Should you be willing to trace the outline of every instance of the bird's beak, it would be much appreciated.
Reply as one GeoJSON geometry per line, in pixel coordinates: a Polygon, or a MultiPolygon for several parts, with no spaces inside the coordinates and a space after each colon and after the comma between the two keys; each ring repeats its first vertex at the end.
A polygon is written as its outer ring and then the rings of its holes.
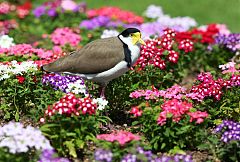
{"type": "Polygon", "coordinates": [[[140,44],[145,45],[147,44],[142,40],[144,39],[141,39],[141,35],[138,31],[137,33],[133,33],[131,37],[132,37],[132,41],[134,45],[139,42],[140,44]]]}

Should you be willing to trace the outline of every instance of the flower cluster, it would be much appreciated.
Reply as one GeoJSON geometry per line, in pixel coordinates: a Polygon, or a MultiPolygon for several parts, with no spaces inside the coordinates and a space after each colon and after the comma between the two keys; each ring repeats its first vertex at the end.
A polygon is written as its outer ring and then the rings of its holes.
{"type": "MultiPolygon", "coordinates": [[[[51,106],[49,106],[47,110],[45,112],[45,116],[52,116],[56,114],[64,114],[68,115],[68,116],[73,114],[79,116],[81,112],[81,114],[95,114],[97,108],[97,104],[90,99],[89,97],[83,98],[76,98],[73,94],[69,93],[64,96],[58,101],[51,106]]],[[[44,117],[39,120],[42,122],[44,122],[45,121],[44,117]]]]}
{"type": "Polygon", "coordinates": [[[70,162],[69,160],[65,158],[58,157],[57,158],[55,154],[56,154],[54,150],[52,149],[46,149],[44,150],[43,150],[40,156],[40,160],[39,158],[38,162],[70,162]]]}
{"type": "Polygon", "coordinates": [[[142,116],[142,112],[144,111],[140,110],[141,109],[137,106],[133,106],[135,107],[132,107],[129,113],[134,115],[134,117],[137,117],[142,116]]]}
{"type": "Polygon", "coordinates": [[[144,14],[147,18],[151,18],[156,19],[154,18],[159,18],[159,17],[164,15],[163,11],[161,6],[151,5],[149,5],[144,13],[144,14]]]}
{"type": "Polygon", "coordinates": [[[14,29],[18,27],[18,22],[17,24],[16,20],[12,19],[13,20],[8,20],[0,21],[0,35],[3,35],[8,34],[11,29],[14,29]]]}
{"type": "Polygon", "coordinates": [[[7,35],[0,35],[0,48],[9,48],[14,45],[16,45],[12,42],[14,41],[13,38],[12,38],[7,35]]]}
{"type": "MultiPolygon", "coordinates": [[[[152,152],[150,151],[145,151],[141,154],[145,154],[143,155],[149,160],[147,161],[162,162],[181,162],[179,161],[186,162],[193,162],[192,157],[189,155],[185,155],[177,154],[173,156],[170,156],[164,155],[160,157],[155,158],[152,156],[152,152]]],[[[142,159],[133,154],[129,154],[125,155],[122,159],[121,162],[137,162],[142,159]]]]}
{"type": "Polygon", "coordinates": [[[44,15],[49,15],[47,16],[53,17],[57,16],[57,15],[65,12],[66,11],[78,12],[82,13],[86,11],[86,4],[84,3],[80,3],[78,4],[72,0],[56,0],[49,2],[45,2],[44,4],[39,6],[33,10],[33,12],[34,16],[38,18],[44,15]],[[57,12],[60,11],[62,12],[57,12]]]}
{"type": "Polygon", "coordinates": [[[7,2],[4,2],[0,3],[0,14],[6,14],[10,12],[11,12],[11,9],[12,11],[15,7],[16,6],[12,6],[7,2]]]}
{"type": "Polygon", "coordinates": [[[218,80],[214,80],[211,74],[209,73],[200,73],[197,78],[201,83],[197,85],[192,86],[190,93],[193,93],[198,94],[199,100],[201,100],[205,98],[206,97],[211,97],[211,96],[215,98],[216,100],[220,100],[220,99],[222,95],[222,88],[230,83],[220,78],[218,80]]]}
{"type": "Polygon", "coordinates": [[[173,18],[168,15],[165,15],[163,12],[161,6],[149,5],[145,12],[146,17],[151,18],[157,19],[157,21],[156,22],[160,24],[166,28],[167,27],[171,28],[178,27],[181,31],[185,31],[197,25],[196,21],[193,18],[189,17],[175,17],[173,18]]]}
{"type": "Polygon", "coordinates": [[[188,103],[188,102],[175,99],[171,99],[164,102],[165,103],[161,105],[162,111],[159,116],[157,120],[158,124],[162,126],[162,125],[166,124],[167,119],[170,115],[174,123],[175,122],[179,122],[183,117],[186,114],[190,116],[190,122],[197,121],[195,122],[199,124],[201,123],[205,120],[204,119],[209,115],[205,112],[198,111],[194,112],[190,112],[190,111],[192,107],[192,103],[188,103]]]}
{"type": "MultiPolygon", "coordinates": [[[[166,60],[167,60],[172,63],[177,63],[179,57],[179,53],[177,51],[173,50],[173,44],[178,42],[174,42],[175,35],[175,31],[174,31],[170,29],[165,29],[164,32],[163,36],[156,39],[146,41],[146,45],[142,47],[141,53],[140,57],[135,65],[139,65],[141,69],[148,65],[152,65],[161,69],[165,69],[166,67],[166,60]]],[[[185,52],[189,52],[193,50],[193,43],[187,39],[179,42],[179,49],[183,49],[185,52]]]]}
{"type": "Polygon", "coordinates": [[[7,64],[0,64],[0,81],[11,77],[11,75],[24,75],[22,74],[29,72],[27,73],[31,73],[34,74],[38,69],[37,65],[32,61],[27,61],[19,63],[16,61],[11,61],[11,63],[7,64]]]}
{"type": "Polygon", "coordinates": [[[58,28],[52,33],[50,37],[53,43],[56,45],[64,46],[66,44],[70,44],[72,46],[77,46],[81,40],[81,39],[80,35],[74,32],[73,31],[73,30],[67,27],[63,28],[58,28]]]}
{"type": "Polygon", "coordinates": [[[114,132],[110,134],[103,134],[97,135],[97,139],[102,140],[108,141],[111,142],[117,141],[120,145],[124,145],[129,142],[135,140],[140,140],[140,137],[137,135],[132,134],[131,132],[123,131],[118,131],[114,132]]]}
{"type": "Polygon", "coordinates": [[[94,155],[94,159],[97,161],[99,161],[112,162],[112,159],[113,155],[111,151],[102,149],[97,149],[96,151],[95,149],[94,155]]]}
{"type": "Polygon", "coordinates": [[[16,12],[16,13],[19,18],[23,18],[28,15],[32,7],[32,4],[28,1],[27,0],[24,4],[17,6],[14,5],[7,2],[4,2],[0,3],[0,15],[3,14],[9,14],[11,12],[16,12]]]}
{"type": "Polygon", "coordinates": [[[210,24],[203,29],[204,28],[199,29],[198,28],[194,28],[191,30],[183,32],[177,32],[176,35],[176,40],[179,42],[185,39],[187,39],[194,42],[199,42],[203,43],[212,44],[215,42],[214,36],[219,33],[219,29],[218,29],[216,24],[210,24]]]}
{"type": "Polygon", "coordinates": [[[234,52],[240,49],[240,34],[238,33],[232,33],[227,35],[223,34],[218,34],[215,38],[216,45],[217,44],[223,46],[229,49],[234,52]]]}
{"type": "Polygon", "coordinates": [[[99,16],[95,17],[91,19],[87,20],[83,20],[80,24],[81,29],[82,28],[85,28],[90,30],[95,29],[101,27],[115,27],[122,26],[123,24],[123,22],[119,21],[112,21],[109,17],[103,16],[99,16]]]}
{"type": "Polygon", "coordinates": [[[111,30],[105,29],[102,34],[101,37],[101,38],[105,38],[114,37],[118,35],[119,33],[119,32],[115,30],[111,30]]]}
{"type": "Polygon", "coordinates": [[[219,67],[222,71],[223,74],[230,73],[230,74],[234,74],[238,72],[240,72],[240,70],[236,69],[239,68],[240,68],[240,65],[239,64],[237,65],[236,64],[235,62],[228,62],[228,63],[221,65],[219,65],[219,67]],[[239,67],[235,67],[237,66],[238,66],[239,67]]]}
{"type": "Polygon", "coordinates": [[[7,147],[9,150],[9,152],[14,154],[17,153],[28,152],[31,148],[35,148],[37,150],[52,149],[52,148],[49,141],[42,135],[41,131],[31,126],[27,126],[25,129],[24,127],[21,123],[17,123],[11,122],[1,127],[0,128],[0,147],[7,147]]]}
{"type": "Polygon", "coordinates": [[[120,9],[121,8],[115,7],[101,7],[103,8],[96,9],[92,9],[87,11],[87,15],[90,19],[91,18],[98,16],[105,16],[111,18],[109,19],[114,19],[131,24],[136,23],[136,24],[140,24],[143,23],[143,18],[139,16],[138,16],[133,13],[129,11],[125,11],[120,9]]]}
{"type": "MultiPolygon", "coordinates": [[[[121,162],[136,162],[146,160],[150,162],[150,161],[159,162],[180,162],[178,161],[187,162],[191,162],[193,161],[191,156],[189,155],[175,154],[177,155],[169,156],[165,155],[158,157],[155,155],[149,150],[150,151],[146,151],[141,147],[137,147],[136,149],[136,153],[134,154],[129,153],[125,155],[121,158],[121,162]]],[[[110,162],[114,161],[113,157],[113,153],[109,150],[99,149],[97,149],[94,154],[94,159],[98,161],[103,161],[110,162]]]]}
{"type": "Polygon", "coordinates": [[[152,99],[156,99],[160,97],[163,97],[165,99],[173,99],[173,98],[177,99],[181,99],[186,93],[186,89],[178,85],[175,85],[165,90],[158,90],[154,87],[152,87],[152,90],[137,90],[131,93],[130,96],[132,98],[137,98],[142,97],[144,96],[146,100],[152,99]]]}
{"type": "Polygon", "coordinates": [[[192,51],[193,49],[193,42],[187,39],[180,41],[178,48],[181,50],[183,50],[187,53],[192,51]]]}
{"type": "MultiPolygon", "coordinates": [[[[89,97],[81,98],[77,98],[74,94],[70,93],[65,94],[62,98],[51,106],[50,107],[49,105],[47,110],[45,110],[45,116],[52,116],[56,114],[64,114],[68,116],[74,115],[78,116],[81,114],[86,115],[84,114],[88,114],[90,115],[95,114],[97,110],[103,110],[105,106],[106,106],[108,102],[104,99],[96,98],[98,99],[92,99],[89,97]]],[[[40,120],[41,122],[45,122],[45,118],[41,118],[40,120]]]]}
{"type": "Polygon", "coordinates": [[[51,74],[50,74],[44,74],[42,80],[43,84],[47,85],[51,85],[55,90],[59,89],[64,92],[67,93],[71,92],[77,94],[81,93],[86,94],[87,92],[86,87],[84,83],[84,80],[80,78],[82,77],[70,75],[51,74]]]}
{"type": "Polygon", "coordinates": [[[221,123],[223,124],[218,125],[215,130],[216,133],[221,132],[222,132],[221,140],[225,142],[228,142],[234,140],[240,141],[240,123],[232,121],[226,120],[225,120],[221,123]]]}
{"type": "Polygon", "coordinates": [[[53,50],[47,50],[40,48],[33,48],[32,45],[28,44],[16,44],[18,45],[11,46],[8,48],[1,48],[0,46],[0,54],[10,55],[23,56],[32,56],[34,54],[38,56],[39,58],[43,59],[47,59],[53,61],[53,60],[58,58],[62,56],[63,55],[62,51],[57,48],[53,48],[53,50]]]}

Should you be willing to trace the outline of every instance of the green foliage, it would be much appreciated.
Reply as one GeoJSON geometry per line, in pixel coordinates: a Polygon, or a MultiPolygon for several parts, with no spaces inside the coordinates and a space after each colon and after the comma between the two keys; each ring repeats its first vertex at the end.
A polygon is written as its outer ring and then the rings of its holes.
{"type": "Polygon", "coordinates": [[[110,119],[104,116],[101,116],[98,114],[95,115],[89,115],[71,116],[55,115],[50,118],[45,124],[41,126],[41,130],[45,136],[49,138],[52,142],[52,146],[57,150],[60,155],[69,156],[73,157],[74,158],[78,157],[81,158],[82,154],[83,151],[87,148],[88,144],[88,142],[96,140],[95,139],[96,134],[100,131],[99,129],[101,124],[104,123],[106,124],[110,119]]]}
{"type": "Polygon", "coordinates": [[[209,98],[205,100],[198,105],[197,104],[198,109],[204,110],[209,112],[212,124],[217,124],[222,120],[227,120],[240,121],[239,112],[240,114],[240,98],[239,93],[240,95],[240,91],[239,87],[231,87],[233,88],[226,89],[223,93],[223,95],[220,101],[217,101],[212,98],[209,98]]]}
{"type": "Polygon", "coordinates": [[[28,116],[32,118],[36,121],[43,115],[43,111],[47,108],[47,106],[51,104],[59,98],[63,93],[56,91],[51,88],[43,86],[41,80],[42,72],[37,71],[34,75],[29,73],[25,73],[20,76],[24,78],[24,80],[21,84],[15,75],[7,79],[0,81],[0,95],[1,99],[0,110],[4,111],[1,115],[5,120],[9,121],[13,119],[19,122],[19,118],[23,116],[28,116]]]}
{"type": "Polygon", "coordinates": [[[203,151],[207,151],[213,158],[210,160],[217,161],[230,161],[235,162],[240,160],[240,152],[239,148],[240,142],[238,141],[231,141],[227,143],[225,143],[221,141],[219,136],[215,134],[205,131],[205,137],[202,142],[202,144],[197,147],[199,150],[203,151]]]}
{"type": "MultiPolygon", "coordinates": [[[[139,131],[143,133],[145,137],[149,142],[150,143],[150,147],[155,151],[167,152],[174,153],[181,153],[184,149],[190,150],[194,150],[195,146],[199,145],[202,141],[201,140],[201,132],[206,126],[207,120],[203,123],[199,124],[195,124],[194,122],[189,122],[189,116],[187,116],[187,115],[178,122],[173,122],[171,119],[172,116],[169,114],[166,124],[162,125],[162,126],[157,124],[157,119],[161,110],[162,109],[158,106],[145,107],[143,103],[142,105],[143,109],[143,113],[141,117],[139,117],[132,123],[134,127],[134,131],[139,131]]],[[[157,105],[160,105],[159,101],[157,105]]]]}
{"type": "Polygon", "coordinates": [[[8,149],[4,148],[0,148],[0,161],[3,162],[25,162],[23,161],[31,162],[35,162],[39,159],[39,155],[41,153],[36,151],[24,153],[19,153],[13,154],[8,152],[8,149]]]}

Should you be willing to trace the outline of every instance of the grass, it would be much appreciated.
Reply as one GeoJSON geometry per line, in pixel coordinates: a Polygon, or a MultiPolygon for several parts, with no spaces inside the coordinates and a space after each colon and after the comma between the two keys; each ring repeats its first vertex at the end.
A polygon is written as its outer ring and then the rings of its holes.
{"type": "Polygon", "coordinates": [[[240,0],[117,0],[85,0],[89,8],[97,8],[103,6],[117,6],[123,9],[133,11],[138,14],[142,14],[148,5],[153,4],[162,6],[164,13],[169,15],[173,17],[180,16],[188,16],[192,17],[197,21],[199,25],[202,25],[212,23],[222,23],[227,24],[231,31],[236,32],[240,32],[240,0]]]}

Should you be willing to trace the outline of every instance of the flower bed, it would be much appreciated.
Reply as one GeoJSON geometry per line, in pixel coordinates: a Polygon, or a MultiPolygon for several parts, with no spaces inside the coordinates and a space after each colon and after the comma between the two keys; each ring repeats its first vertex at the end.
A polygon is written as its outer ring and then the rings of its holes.
{"type": "Polygon", "coordinates": [[[119,161],[123,162],[134,161],[182,161],[186,162],[195,161],[221,161],[239,161],[240,127],[239,109],[240,93],[240,66],[239,62],[240,40],[239,33],[231,33],[224,24],[210,24],[203,26],[197,26],[197,22],[193,18],[187,17],[171,17],[163,13],[162,7],[153,5],[149,6],[142,16],[120,8],[109,6],[88,10],[86,3],[79,3],[72,0],[53,0],[36,6],[35,2],[26,1],[21,4],[6,2],[0,3],[0,73],[0,161],[82,161],[86,160],[104,162],[119,161]],[[106,90],[106,98],[99,98],[98,90],[99,86],[89,80],[84,80],[78,76],[65,75],[56,73],[46,73],[41,70],[42,66],[81,48],[88,43],[96,39],[117,36],[125,27],[132,27],[139,28],[146,43],[141,48],[140,56],[135,65],[124,75],[110,82],[106,90]],[[197,158],[195,154],[200,154],[201,158],[197,158]]]}

